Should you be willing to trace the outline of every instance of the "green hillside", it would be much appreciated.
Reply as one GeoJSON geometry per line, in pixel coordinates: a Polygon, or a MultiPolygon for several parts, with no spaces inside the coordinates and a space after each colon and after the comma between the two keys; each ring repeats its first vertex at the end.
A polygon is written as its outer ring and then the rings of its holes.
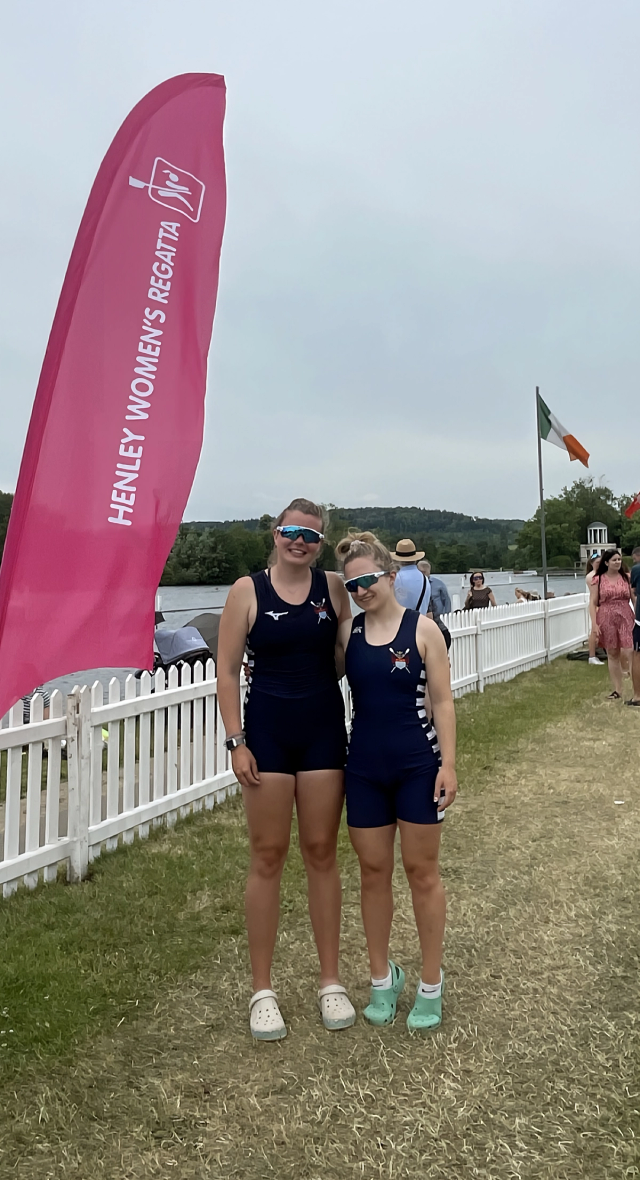
{"type": "MultiPolygon", "coordinates": [[[[459,572],[476,565],[495,568],[509,565],[511,557],[509,546],[514,544],[523,524],[523,520],[481,518],[448,511],[410,507],[374,507],[352,508],[329,505],[328,539],[334,544],[350,528],[372,531],[392,548],[402,537],[411,537],[433,564],[434,572],[459,572]]],[[[264,551],[269,549],[271,518],[266,513],[263,517],[231,521],[198,521],[183,525],[165,574],[165,579],[182,578],[187,567],[192,577],[205,567],[198,557],[207,537],[210,549],[215,538],[215,561],[206,563],[210,574],[220,571],[213,581],[227,581],[231,567],[245,573],[261,568],[264,551]],[[233,559],[228,562],[220,560],[226,550],[233,551],[233,559]],[[238,554],[243,548],[247,554],[244,560],[238,554]]],[[[320,562],[325,568],[335,568],[332,547],[325,546],[320,562]]]]}

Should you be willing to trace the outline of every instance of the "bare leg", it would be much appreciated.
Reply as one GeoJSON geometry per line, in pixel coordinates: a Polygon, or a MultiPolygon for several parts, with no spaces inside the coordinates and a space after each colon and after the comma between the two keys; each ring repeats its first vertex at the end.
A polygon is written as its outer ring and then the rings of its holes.
{"type": "Polygon", "coordinates": [[[295,776],[266,773],[260,773],[260,786],[243,788],[243,797],[249,832],[251,860],[245,895],[245,911],[254,991],[271,988],[271,967],[279,920],[280,883],[289,845],[295,786],[295,776]]]}
{"type": "Polygon", "coordinates": [[[622,695],[622,670],[620,660],[620,649],[607,649],[608,666],[610,678],[612,684],[613,690],[622,695]]]}
{"type": "Polygon", "coordinates": [[[640,652],[634,650],[632,660],[633,695],[633,700],[640,700],[640,652]]]}
{"type": "Polygon", "coordinates": [[[620,660],[622,672],[624,676],[630,676],[631,673],[633,650],[622,648],[620,654],[620,660]]]}
{"type": "Polygon", "coordinates": [[[349,827],[351,841],[360,863],[361,877],[361,909],[369,955],[372,978],[385,978],[388,972],[390,934],[393,912],[392,878],[394,865],[394,844],[396,832],[396,824],[373,828],[349,827]]]}
{"type": "Polygon", "coordinates": [[[589,658],[595,658],[596,654],[597,641],[594,629],[591,627],[589,638],[589,658]]]}
{"type": "Polygon", "coordinates": [[[424,825],[398,821],[400,832],[403,863],[411,889],[414,912],[422,953],[422,981],[427,984],[439,984],[446,911],[446,903],[444,890],[439,873],[438,860],[441,832],[441,824],[424,825]]]}
{"type": "Polygon", "coordinates": [[[341,885],[336,858],[337,839],[344,799],[343,771],[323,770],[300,772],[296,780],[296,801],[301,851],[307,873],[309,910],[320,963],[320,988],[340,981],[338,964],[341,909],[341,885]]]}

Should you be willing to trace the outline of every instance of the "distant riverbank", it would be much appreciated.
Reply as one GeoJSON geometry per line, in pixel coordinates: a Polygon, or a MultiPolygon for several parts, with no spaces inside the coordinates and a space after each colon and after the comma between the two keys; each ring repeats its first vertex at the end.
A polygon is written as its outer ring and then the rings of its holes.
{"type": "MultiPolygon", "coordinates": [[[[159,590],[160,608],[164,614],[167,624],[172,627],[183,625],[188,620],[190,613],[194,615],[204,610],[221,609],[229,592],[230,586],[164,586],[159,590]]],[[[498,606],[515,601],[515,587],[519,586],[530,591],[535,591],[542,596],[543,582],[542,577],[502,571],[485,572],[485,584],[492,587],[498,606]]],[[[584,578],[579,572],[575,578],[572,574],[549,578],[549,590],[557,596],[580,591],[584,588],[584,578]]],[[[445,584],[453,600],[455,594],[460,598],[459,607],[463,606],[469,587],[469,574],[436,574],[445,584]]]]}

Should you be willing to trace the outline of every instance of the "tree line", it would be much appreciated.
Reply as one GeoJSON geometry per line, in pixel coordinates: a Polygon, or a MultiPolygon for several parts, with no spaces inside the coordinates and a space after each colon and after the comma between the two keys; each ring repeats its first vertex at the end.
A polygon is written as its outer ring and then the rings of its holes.
{"type": "MultiPolygon", "coordinates": [[[[351,528],[374,531],[379,538],[392,549],[401,538],[410,536],[439,572],[458,572],[475,565],[493,569],[508,564],[509,550],[523,524],[522,520],[494,520],[418,508],[374,508],[352,509],[328,505],[329,523],[326,530],[327,543],[321,551],[318,563],[324,569],[336,569],[333,546],[351,528]]],[[[261,517],[240,521],[218,521],[185,523],[181,527],[163,575],[163,584],[228,584],[239,577],[265,568],[272,548],[272,517],[266,514],[261,517]]]]}
{"type": "MultiPolygon", "coordinates": [[[[530,520],[477,518],[457,513],[411,507],[385,507],[343,508],[330,504],[326,543],[317,562],[324,569],[335,569],[334,544],[351,528],[373,531],[392,550],[402,537],[410,537],[429,559],[434,573],[458,573],[474,568],[493,569],[539,567],[542,561],[539,508],[530,520]]],[[[260,518],[237,521],[196,522],[182,525],[163,577],[163,583],[196,582],[228,584],[240,576],[265,568],[272,546],[272,519],[267,513],[260,518]]],[[[587,526],[596,519],[607,525],[611,542],[629,553],[640,541],[640,513],[628,520],[623,513],[632,496],[616,497],[611,489],[586,477],[563,489],[559,496],[544,500],[548,565],[571,569],[580,557],[580,545],[587,540],[587,526]]]]}
{"type": "Polygon", "coordinates": [[[13,494],[0,491],[0,559],[3,552],[13,498],[13,494]]]}
{"type": "MultiPolygon", "coordinates": [[[[530,520],[476,518],[464,514],[411,507],[368,507],[353,509],[329,505],[328,543],[322,549],[318,565],[326,569],[336,568],[333,546],[350,528],[374,531],[391,550],[402,537],[411,537],[432,563],[433,573],[461,573],[471,568],[527,568],[542,564],[539,508],[530,520]]],[[[192,522],[181,525],[162,577],[163,585],[189,584],[226,585],[245,575],[265,568],[272,548],[272,517],[266,513],[262,517],[233,521],[192,522]]],[[[611,489],[585,477],[564,488],[559,496],[545,499],[547,559],[551,566],[571,568],[579,558],[580,544],[586,541],[588,524],[597,519],[608,526],[610,540],[628,553],[640,540],[640,513],[628,520],[623,513],[632,496],[616,497],[611,489]]],[[[13,496],[0,491],[0,556],[3,548],[13,496]]]]}
{"type": "MultiPolygon", "coordinates": [[[[572,567],[579,559],[581,543],[587,543],[587,525],[598,520],[607,526],[609,541],[620,548],[623,553],[630,554],[633,547],[640,544],[640,512],[628,519],[623,512],[634,497],[627,494],[617,498],[610,488],[596,484],[592,477],[577,480],[569,487],[564,487],[558,497],[545,498],[545,533],[548,565],[559,567],[572,567]]],[[[540,566],[542,559],[540,509],[524,524],[517,537],[517,547],[512,555],[512,566],[540,566]]]]}

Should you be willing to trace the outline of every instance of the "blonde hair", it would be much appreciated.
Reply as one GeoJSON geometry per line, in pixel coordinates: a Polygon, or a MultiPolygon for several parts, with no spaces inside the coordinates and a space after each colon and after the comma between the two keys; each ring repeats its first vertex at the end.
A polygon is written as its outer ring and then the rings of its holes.
{"type": "Polygon", "coordinates": [[[335,547],[335,552],[344,569],[349,562],[361,557],[370,557],[380,569],[389,572],[397,568],[397,563],[394,563],[391,553],[372,532],[360,532],[350,529],[348,535],[337,543],[335,547]]]}
{"type": "Polygon", "coordinates": [[[285,508],[273,522],[272,528],[275,528],[281,525],[287,513],[295,511],[305,515],[314,516],[322,522],[322,527],[321,531],[325,532],[328,526],[328,517],[325,509],[323,505],[319,505],[305,498],[299,498],[292,499],[290,504],[285,508]]]}

